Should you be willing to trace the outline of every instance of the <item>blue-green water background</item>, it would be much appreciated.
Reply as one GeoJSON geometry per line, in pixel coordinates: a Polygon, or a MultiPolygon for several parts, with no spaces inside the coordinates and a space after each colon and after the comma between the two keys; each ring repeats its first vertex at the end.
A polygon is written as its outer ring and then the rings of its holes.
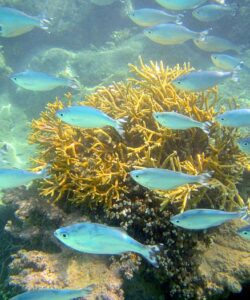
{"type": "MultiPolygon", "coordinates": [[[[12,7],[19,9],[31,15],[42,15],[52,19],[49,32],[37,29],[19,37],[7,39],[0,38],[1,53],[0,63],[0,147],[8,143],[10,149],[4,163],[0,161],[0,166],[7,166],[25,168],[29,166],[29,158],[35,150],[27,142],[27,137],[29,130],[29,123],[32,119],[37,117],[47,103],[54,100],[56,96],[62,97],[68,90],[63,88],[59,88],[51,92],[35,92],[23,90],[14,85],[8,77],[10,73],[30,69],[58,75],[66,75],[78,78],[82,86],[81,91],[71,91],[77,101],[85,94],[94,90],[97,85],[109,85],[114,81],[128,78],[128,63],[138,63],[138,55],[142,56],[146,62],[150,60],[163,60],[164,64],[172,65],[188,62],[197,69],[213,69],[209,53],[199,50],[191,41],[179,46],[162,46],[149,41],[142,33],[143,29],[135,25],[127,16],[130,3],[118,1],[108,6],[97,6],[86,0],[49,0],[45,1],[35,0],[7,0],[0,1],[0,5],[12,7]]],[[[244,47],[241,57],[250,67],[250,26],[250,0],[229,1],[229,3],[236,2],[240,5],[235,17],[225,17],[221,20],[210,25],[200,23],[192,17],[190,12],[185,12],[184,25],[199,32],[212,26],[212,34],[227,38],[244,47]]],[[[238,103],[243,107],[249,107],[249,84],[250,74],[242,71],[239,75],[240,79],[238,83],[228,82],[220,86],[221,103],[226,99],[233,96],[237,97],[238,103]]],[[[160,8],[153,0],[133,0],[132,5],[136,8],[142,8],[147,7],[160,8]]],[[[2,208],[0,222],[1,231],[5,223],[8,213],[2,208]]],[[[0,230],[0,244],[4,238],[0,230]]],[[[4,272],[0,273],[0,280],[3,280],[4,272]]]]}

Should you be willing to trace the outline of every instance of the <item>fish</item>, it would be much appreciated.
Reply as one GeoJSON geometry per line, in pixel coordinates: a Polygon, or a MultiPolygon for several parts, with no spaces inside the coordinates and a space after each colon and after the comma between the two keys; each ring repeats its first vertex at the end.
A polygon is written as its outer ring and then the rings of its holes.
{"type": "Polygon", "coordinates": [[[2,37],[9,38],[18,36],[30,31],[35,27],[41,28],[42,29],[47,30],[50,22],[48,19],[30,16],[21,11],[12,8],[4,7],[0,7],[0,36],[2,37]]]}
{"type": "Polygon", "coordinates": [[[244,238],[248,240],[250,240],[250,225],[249,225],[242,227],[237,230],[237,234],[244,238]]]}
{"type": "Polygon", "coordinates": [[[183,15],[180,14],[176,15],[169,14],[161,10],[155,9],[146,8],[142,9],[134,10],[128,14],[129,18],[136,24],[143,27],[148,27],[157,25],[162,23],[171,22],[179,24],[181,24],[181,20],[183,16],[183,15]]]}
{"type": "Polygon", "coordinates": [[[213,71],[192,71],[192,72],[179,76],[171,82],[174,86],[176,88],[180,90],[191,92],[198,92],[206,90],[215,86],[221,83],[225,80],[229,78],[230,78],[235,81],[237,81],[237,77],[236,76],[233,72],[213,71]]]}
{"type": "Polygon", "coordinates": [[[95,287],[95,283],[81,289],[40,289],[28,291],[13,297],[9,299],[12,300],[70,300],[78,298],[87,297],[90,295],[95,287]]]}
{"type": "Polygon", "coordinates": [[[240,70],[244,70],[245,71],[250,72],[250,68],[239,58],[231,55],[223,54],[216,53],[211,55],[211,59],[214,65],[220,69],[228,71],[240,70]]]}
{"type": "Polygon", "coordinates": [[[10,78],[15,84],[25,89],[33,91],[49,91],[55,89],[55,88],[64,86],[72,88],[78,88],[74,80],[73,80],[66,78],[62,78],[40,72],[36,72],[28,70],[27,71],[11,74],[10,78]]]}
{"type": "Polygon", "coordinates": [[[238,145],[241,151],[248,155],[250,155],[250,137],[245,137],[247,138],[242,138],[237,141],[237,145],[238,145]]]}
{"type": "Polygon", "coordinates": [[[226,222],[237,219],[243,219],[248,216],[248,212],[246,206],[238,212],[228,212],[220,210],[212,209],[191,209],[184,212],[171,217],[170,222],[175,225],[182,228],[192,230],[203,230],[207,229],[221,225],[226,222]]]}
{"type": "Polygon", "coordinates": [[[92,3],[99,6],[104,6],[109,5],[115,2],[116,1],[118,0],[91,0],[92,3]]]}
{"type": "Polygon", "coordinates": [[[139,184],[151,190],[170,190],[186,184],[193,184],[198,183],[202,185],[208,185],[211,177],[211,173],[203,173],[199,175],[191,175],[184,173],[165,169],[155,168],[146,168],[139,170],[134,170],[129,172],[131,177],[139,184]]]}
{"type": "Polygon", "coordinates": [[[157,3],[167,9],[174,10],[181,10],[192,9],[206,2],[208,0],[155,0],[157,3]]]}
{"type": "Polygon", "coordinates": [[[77,223],[66,227],[59,228],[54,232],[54,236],[61,242],[67,246],[75,250],[85,253],[96,254],[117,255],[122,254],[128,252],[134,252],[141,255],[151,264],[155,267],[159,267],[156,256],[160,250],[159,246],[154,245],[152,246],[142,244],[137,241],[128,235],[126,232],[119,228],[107,226],[102,224],[86,222],[81,223],[77,223]]]}
{"type": "Polygon", "coordinates": [[[200,39],[198,38],[193,40],[194,44],[199,48],[204,51],[211,52],[224,52],[228,50],[232,50],[238,53],[241,53],[242,50],[240,46],[236,45],[230,41],[226,39],[220,37],[209,35],[208,35],[203,38],[204,39],[200,39]]]}
{"type": "Polygon", "coordinates": [[[234,6],[230,6],[214,4],[209,4],[196,8],[192,13],[192,15],[197,19],[202,22],[213,22],[218,20],[227,15],[231,15],[234,16],[235,14],[235,8],[234,6]]]}
{"type": "Polygon", "coordinates": [[[4,168],[0,169],[0,189],[4,189],[15,188],[29,183],[34,180],[46,178],[48,176],[47,167],[42,170],[38,172],[33,172],[21,169],[11,169],[4,168]]]}
{"type": "Polygon", "coordinates": [[[122,137],[124,133],[123,124],[127,121],[124,119],[113,119],[103,112],[93,107],[87,106],[71,106],[57,111],[56,116],[64,122],[70,125],[76,126],[82,128],[102,128],[108,126],[112,127],[119,133],[122,137]]]}
{"type": "Polygon", "coordinates": [[[223,126],[228,127],[233,127],[237,128],[242,127],[250,127],[250,109],[236,109],[234,110],[226,111],[225,113],[217,115],[215,118],[215,120],[223,126]]]}
{"type": "Polygon", "coordinates": [[[212,124],[209,122],[200,122],[193,119],[187,116],[180,114],[176,112],[154,112],[153,115],[154,119],[158,122],[164,127],[166,127],[172,129],[179,129],[183,130],[191,128],[197,127],[201,129],[207,134],[209,133],[209,128],[212,124]]]}
{"type": "Polygon", "coordinates": [[[172,24],[168,23],[166,24],[161,24],[148,28],[144,30],[144,35],[148,37],[151,40],[157,43],[164,45],[172,45],[181,44],[185,42],[186,41],[193,39],[203,39],[206,34],[208,34],[208,31],[206,30],[202,32],[197,32],[190,30],[184,26],[177,24],[172,24]]]}

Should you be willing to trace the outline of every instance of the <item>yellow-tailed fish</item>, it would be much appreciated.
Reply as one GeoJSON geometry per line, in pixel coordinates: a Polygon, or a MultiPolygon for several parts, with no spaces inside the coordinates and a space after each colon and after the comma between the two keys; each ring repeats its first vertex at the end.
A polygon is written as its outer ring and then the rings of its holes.
{"type": "Polygon", "coordinates": [[[236,109],[234,110],[226,111],[225,113],[217,115],[215,118],[215,120],[223,126],[228,127],[237,127],[235,128],[242,127],[250,127],[250,109],[236,109]]]}
{"type": "Polygon", "coordinates": [[[70,300],[78,298],[85,299],[89,298],[88,297],[92,292],[96,285],[92,284],[82,289],[40,289],[28,291],[11,298],[10,300],[70,300]]]}
{"type": "Polygon", "coordinates": [[[236,12],[236,8],[234,6],[230,6],[214,4],[209,4],[196,8],[192,13],[192,15],[197,19],[202,22],[211,22],[216,21],[227,15],[231,15],[234,16],[236,12]]]}
{"type": "Polygon", "coordinates": [[[245,137],[247,138],[242,138],[237,141],[237,143],[241,151],[243,151],[245,154],[250,155],[250,137],[245,137]]]}
{"type": "Polygon", "coordinates": [[[14,83],[23,88],[28,90],[37,91],[49,91],[54,89],[58,87],[64,87],[62,86],[73,88],[78,88],[78,87],[75,81],[67,78],[58,77],[48,74],[40,72],[28,71],[23,71],[25,72],[16,73],[11,75],[10,78],[14,83]]]}
{"type": "Polygon", "coordinates": [[[215,36],[210,35],[208,35],[203,38],[204,39],[195,39],[193,40],[196,46],[202,50],[209,52],[224,52],[228,50],[232,50],[238,53],[241,53],[241,47],[237,45],[226,39],[215,36]]]}
{"type": "Polygon", "coordinates": [[[192,72],[180,76],[173,80],[172,83],[177,89],[185,91],[194,92],[198,92],[206,90],[215,86],[221,83],[225,80],[229,78],[232,78],[232,80],[237,81],[237,78],[233,72],[213,71],[192,71],[192,72]]]}
{"type": "Polygon", "coordinates": [[[169,24],[162,24],[154,26],[144,30],[144,34],[151,40],[157,43],[164,45],[172,45],[181,44],[185,42],[186,41],[193,39],[203,39],[204,37],[208,32],[207,30],[202,32],[197,32],[190,30],[184,26],[176,24],[171,24],[167,23],[169,24]]]}
{"type": "Polygon", "coordinates": [[[15,37],[23,34],[30,31],[35,27],[36,27],[47,30],[48,29],[48,25],[50,21],[44,18],[41,18],[30,16],[18,10],[12,8],[4,7],[0,7],[0,36],[3,37],[9,38],[10,37],[15,37]]]}
{"type": "Polygon", "coordinates": [[[167,9],[174,10],[181,10],[192,9],[206,2],[208,0],[156,0],[156,2],[162,6],[167,9]]]}
{"type": "Polygon", "coordinates": [[[122,126],[126,121],[123,119],[118,119],[116,120],[110,117],[102,111],[90,106],[72,106],[65,108],[56,112],[56,116],[64,122],[71,125],[83,128],[102,128],[108,126],[113,127],[122,137],[124,132],[122,126]]]}
{"type": "Polygon", "coordinates": [[[217,53],[211,55],[211,59],[214,65],[220,69],[228,71],[240,70],[244,70],[245,71],[250,72],[250,68],[238,57],[232,56],[233,55],[221,54],[217,53]]]}
{"type": "Polygon", "coordinates": [[[85,222],[83,223],[79,223],[57,229],[54,233],[55,237],[61,241],[65,245],[75,250],[85,253],[96,254],[117,255],[122,254],[128,252],[133,252],[137,253],[141,255],[151,264],[155,267],[158,267],[158,263],[156,257],[157,254],[160,250],[158,246],[154,245],[155,246],[144,245],[140,243],[131,237],[124,231],[121,229],[100,224],[94,223],[85,222]]]}
{"type": "Polygon", "coordinates": [[[0,169],[0,189],[4,189],[15,188],[20,186],[25,185],[36,179],[42,179],[47,177],[48,176],[47,169],[44,169],[38,172],[33,172],[25,170],[19,169],[0,169]]]}
{"type": "Polygon", "coordinates": [[[186,229],[193,230],[203,230],[207,229],[221,225],[226,222],[237,219],[246,218],[248,215],[247,208],[243,208],[243,209],[237,212],[228,212],[220,210],[210,209],[192,209],[171,217],[170,221],[175,225],[186,229]]]}
{"type": "Polygon", "coordinates": [[[248,225],[243,227],[242,227],[237,230],[237,234],[246,239],[250,241],[250,225],[248,225]]]}
{"type": "Polygon", "coordinates": [[[183,16],[183,15],[180,14],[176,15],[169,14],[161,10],[155,9],[146,8],[142,9],[134,10],[128,14],[129,18],[136,24],[140,26],[145,27],[154,26],[163,23],[171,22],[179,24],[181,24],[181,20],[183,16]]]}
{"type": "Polygon", "coordinates": [[[154,112],[153,115],[154,119],[158,122],[164,127],[172,129],[176,129],[183,130],[197,127],[201,129],[207,134],[209,133],[209,128],[212,124],[209,122],[200,122],[193,119],[187,116],[180,114],[176,112],[154,112]]]}
{"type": "Polygon", "coordinates": [[[156,168],[146,168],[139,170],[134,170],[130,172],[131,177],[139,184],[149,189],[154,190],[167,190],[174,189],[182,185],[198,183],[203,185],[207,185],[211,177],[211,173],[205,173],[198,175],[191,175],[180,172],[176,172],[171,170],[156,168]]]}

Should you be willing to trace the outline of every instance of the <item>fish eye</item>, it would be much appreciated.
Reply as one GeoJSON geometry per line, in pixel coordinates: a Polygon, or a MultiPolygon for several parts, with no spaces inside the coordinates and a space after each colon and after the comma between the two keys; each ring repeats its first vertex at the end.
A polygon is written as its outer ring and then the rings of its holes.
{"type": "Polygon", "coordinates": [[[153,32],[149,31],[147,32],[150,34],[153,32]]]}
{"type": "Polygon", "coordinates": [[[15,77],[12,79],[16,81],[18,79],[15,77]]]}
{"type": "Polygon", "coordinates": [[[181,84],[181,81],[177,81],[178,84],[181,84]]]}
{"type": "Polygon", "coordinates": [[[63,117],[63,113],[59,113],[61,114],[59,115],[63,117]]]}
{"type": "Polygon", "coordinates": [[[177,220],[176,219],[176,223],[179,223],[181,221],[177,220]]]}
{"type": "Polygon", "coordinates": [[[139,178],[139,175],[135,175],[136,178],[139,178]]]}
{"type": "Polygon", "coordinates": [[[243,144],[246,146],[249,144],[246,142],[243,144]]]}
{"type": "Polygon", "coordinates": [[[62,237],[66,239],[68,238],[68,235],[65,231],[63,234],[62,232],[62,237]]]}
{"type": "Polygon", "coordinates": [[[222,121],[226,120],[222,117],[221,120],[222,121]]]}
{"type": "Polygon", "coordinates": [[[245,234],[243,235],[247,235],[247,232],[246,231],[242,232],[245,234]]]}

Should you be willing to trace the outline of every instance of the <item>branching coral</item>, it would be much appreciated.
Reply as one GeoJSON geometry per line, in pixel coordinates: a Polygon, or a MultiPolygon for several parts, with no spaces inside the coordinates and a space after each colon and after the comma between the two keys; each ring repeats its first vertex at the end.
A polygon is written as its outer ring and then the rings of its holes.
{"type": "Polygon", "coordinates": [[[90,105],[102,110],[113,118],[128,118],[125,127],[125,137],[123,141],[112,128],[94,129],[82,129],[69,126],[56,118],[55,111],[73,103],[69,94],[68,101],[64,103],[58,99],[54,103],[50,103],[39,119],[33,121],[30,142],[40,146],[35,160],[38,165],[51,164],[51,176],[43,182],[41,190],[43,195],[50,196],[56,201],[67,198],[77,204],[81,204],[85,202],[89,204],[100,203],[110,206],[122,199],[129,199],[135,191],[135,184],[127,173],[135,168],[152,167],[166,168],[193,174],[209,171],[213,171],[213,177],[210,187],[194,185],[187,185],[167,192],[157,191],[151,193],[155,197],[160,197],[163,206],[175,202],[182,211],[187,205],[195,207],[202,201],[208,202],[210,207],[217,207],[231,209],[236,206],[243,206],[243,201],[239,195],[236,186],[241,178],[246,159],[235,145],[235,140],[238,135],[237,130],[224,128],[214,124],[209,137],[199,129],[193,129],[182,131],[175,131],[163,128],[154,121],[152,115],[153,111],[176,111],[191,117],[199,121],[211,121],[216,113],[214,108],[218,100],[217,90],[213,89],[203,93],[187,93],[175,90],[170,81],[192,69],[187,63],[182,68],[178,65],[172,68],[164,66],[162,62],[146,65],[140,59],[140,67],[130,64],[130,70],[134,76],[125,82],[115,83],[108,87],[103,87],[87,97],[85,101],[79,102],[79,105],[90,105]]]}

